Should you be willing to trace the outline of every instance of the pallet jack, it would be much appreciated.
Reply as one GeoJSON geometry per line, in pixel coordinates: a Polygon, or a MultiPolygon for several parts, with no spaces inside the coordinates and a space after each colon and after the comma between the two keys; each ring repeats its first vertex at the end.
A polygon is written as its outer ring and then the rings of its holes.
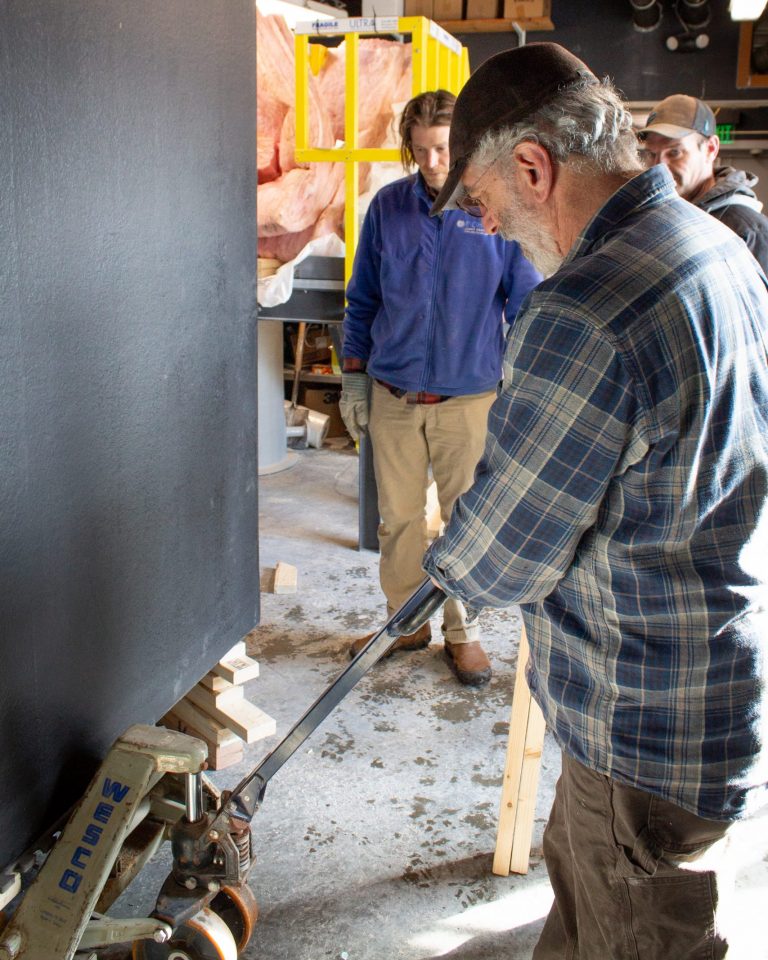
{"type": "Polygon", "coordinates": [[[403,606],[392,616],[308,710],[276,748],[231,791],[219,792],[205,775],[207,749],[202,740],[154,726],[132,725],[114,744],[86,792],[59,833],[55,829],[0,878],[0,960],[98,960],[100,952],[114,944],[132,944],[132,960],[237,960],[250,940],[258,917],[258,904],[246,881],[255,862],[250,823],[262,802],[268,782],[399,636],[415,632],[441,607],[446,594],[427,579],[403,606]],[[150,917],[121,919],[103,915],[165,840],[170,840],[173,862],[150,917]]]}

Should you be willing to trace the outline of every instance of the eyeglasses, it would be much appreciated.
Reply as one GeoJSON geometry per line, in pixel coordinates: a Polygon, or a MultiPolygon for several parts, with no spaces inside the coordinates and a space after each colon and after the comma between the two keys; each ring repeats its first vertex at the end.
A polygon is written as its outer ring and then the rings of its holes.
{"type": "Polygon", "coordinates": [[[466,195],[456,200],[456,206],[469,215],[478,219],[482,219],[487,214],[487,209],[483,203],[477,198],[469,195],[466,195]]]}
{"type": "MultiPolygon", "coordinates": [[[[455,201],[457,206],[466,213],[476,218],[481,219],[487,214],[488,210],[484,203],[476,196],[466,193],[455,201]]],[[[499,158],[498,155],[486,168],[474,184],[471,190],[476,191],[479,184],[486,176],[497,162],[499,158]]]]}

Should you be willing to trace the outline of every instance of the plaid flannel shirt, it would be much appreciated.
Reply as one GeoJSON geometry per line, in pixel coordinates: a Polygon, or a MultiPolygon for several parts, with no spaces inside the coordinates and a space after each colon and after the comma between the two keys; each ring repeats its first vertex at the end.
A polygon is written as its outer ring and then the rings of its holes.
{"type": "Polygon", "coordinates": [[[764,277],[740,238],[678,197],[666,168],[655,167],[623,185],[590,221],[558,273],[531,292],[521,309],[506,350],[503,388],[490,413],[488,442],[472,488],[460,498],[445,533],[426,554],[425,569],[452,594],[476,608],[521,604],[530,643],[529,684],[562,750],[594,770],[662,797],[708,819],[735,820],[766,801],[768,770],[768,371],[766,348],[768,297],[764,277]]]}

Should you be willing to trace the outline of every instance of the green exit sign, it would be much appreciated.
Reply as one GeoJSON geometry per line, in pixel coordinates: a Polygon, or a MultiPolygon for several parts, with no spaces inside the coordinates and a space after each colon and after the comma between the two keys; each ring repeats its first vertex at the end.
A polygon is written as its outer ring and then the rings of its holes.
{"type": "Polygon", "coordinates": [[[716,124],[716,133],[722,143],[734,143],[734,124],[716,124]]]}

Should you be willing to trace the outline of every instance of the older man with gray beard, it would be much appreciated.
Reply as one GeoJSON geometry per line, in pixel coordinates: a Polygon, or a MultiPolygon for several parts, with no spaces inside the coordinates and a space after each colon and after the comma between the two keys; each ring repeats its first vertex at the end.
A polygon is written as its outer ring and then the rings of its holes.
{"type": "Polygon", "coordinates": [[[534,959],[655,960],[734,957],[737,932],[727,913],[732,838],[755,830],[752,855],[768,853],[768,833],[758,829],[768,798],[768,294],[746,247],[730,230],[680,198],[665,166],[642,170],[629,114],[611,84],[600,82],[583,62],[555,43],[526,45],[490,58],[473,74],[458,98],[450,130],[451,169],[432,211],[458,206],[482,219],[486,231],[519,241],[526,256],[548,276],[523,302],[505,353],[503,386],[489,416],[489,436],[472,487],[459,498],[445,533],[426,554],[425,569],[444,590],[474,609],[520,604],[530,643],[529,685],[562,752],[562,771],[545,835],[545,858],[556,897],[534,954],[534,959]]]}

